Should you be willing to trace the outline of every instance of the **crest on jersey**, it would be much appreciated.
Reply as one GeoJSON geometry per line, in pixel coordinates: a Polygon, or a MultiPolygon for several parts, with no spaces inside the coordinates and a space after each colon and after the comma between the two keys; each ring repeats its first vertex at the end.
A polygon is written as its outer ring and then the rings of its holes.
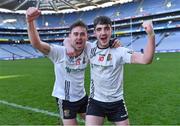
{"type": "Polygon", "coordinates": [[[99,54],[98,62],[99,61],[101,62],[104,61],[105,54],[99,54]]]}
{"type": "Polygon", "coordinates": [[[112,59],[112,55],[110,54],[109,53],[107,57],[107,61],[113,60],[112,59]]]}
{"type": "Polygon", "coordinates": [[[76,61],[76,65],[80,65],[81,58],[78,58],[76,61]]]}

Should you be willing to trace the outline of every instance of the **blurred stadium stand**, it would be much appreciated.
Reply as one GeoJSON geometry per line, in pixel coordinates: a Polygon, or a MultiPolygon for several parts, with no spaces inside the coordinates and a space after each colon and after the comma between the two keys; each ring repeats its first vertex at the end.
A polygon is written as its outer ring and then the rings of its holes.
{"type": "MultiPolygon", "coordinates": [[[[123,45],[136,51],[141,51],[141,49],[145,47],[146,41],[145,31],[142,29],[141,25],[144,20],[153,20],[156,37],[156,52],[180,52],[180,41],[178,40],[180,33],[180,0],[159,0],[155,1],[145,0],[134,0],[133,2],[122,4],[117,4],[110,7],[100,8],[87,11],[83,11],[63,14],[45,14],[39,17],[36,23],[41,39],[49,43],[53,43],[62,44],[63,39],[67,36],[69,27],[74,21],[81,20],[88,24],[89,30],[88,29],[89,36],[89,40],[92,41],[95,39],[93,35],[93,27],[92,23],[94,18],[100,15],[105,15],[112,18],[113,24],[113,37],[118,37],[123,44],[123,45]]],[[[0,12],[0,59],[11,59],[34,58],[43,57],[43,55],[32,47],[29,43],[27,32],[27,28],[24,14],[20,14],[7,12],[0,12]]]]}

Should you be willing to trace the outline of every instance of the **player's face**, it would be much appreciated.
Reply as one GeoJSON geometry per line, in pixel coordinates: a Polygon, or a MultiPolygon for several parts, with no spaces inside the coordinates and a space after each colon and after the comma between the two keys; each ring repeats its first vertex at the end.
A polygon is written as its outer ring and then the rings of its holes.
{"type": "Polygon", "coordinates": [[[109,42],[111,37],[112,31],[111,25],[104,25],[98,24],[96,27],[94,32],[96,37],[98,41],[98,46],[101,48],[105,48],[109,46],[109,42]]]}
{"type": "Polygon", "coordinates": [[[78,26],[78,27],[73,28],[70,34],[69,35],[72,41],[72,43],[71,43],[74,48],[76,51],[80,51],[84,49],[86,41],[87,41],[87,32],[86,28],[78,26]]]}

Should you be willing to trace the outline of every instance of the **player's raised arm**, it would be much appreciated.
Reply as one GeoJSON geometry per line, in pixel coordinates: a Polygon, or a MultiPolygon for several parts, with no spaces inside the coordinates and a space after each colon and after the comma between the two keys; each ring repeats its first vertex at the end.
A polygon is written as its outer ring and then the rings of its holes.
{"type": "Polygon", "coordinates": [[[41,13],[41,11],[34,7],[30,7],[26,12],[26,18],[28,31],[28,35],[30,40],[30,42],[32,45],[32,46],[36,48],[40,51],[45,54],[48,54],[50,50],[50,46],[49,44],[42,41],[41,40],[39,36],[39,34],[37,30],[35,25],[35,21],[39,16],[41,13]]]}
{"type": "Polygon", "coordinates": [[[141,53],[134,52],[132,55],[131,61],[132,63],[145,64],[150,64],[152,62],[155,50],[155,35],[154,33],[152,21],[145,21],[142,25],[145,30],[147,34],[148,41],[143,54],[141,53]]]}

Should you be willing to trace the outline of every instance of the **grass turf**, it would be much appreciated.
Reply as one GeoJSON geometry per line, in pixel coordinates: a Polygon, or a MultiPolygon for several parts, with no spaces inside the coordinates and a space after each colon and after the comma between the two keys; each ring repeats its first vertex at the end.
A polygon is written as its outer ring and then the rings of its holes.
{"type": "MultiPolygon", "coordinates": [[[[180,114],[180,79],[179,81],[180,73],[180,57],[179,53],[165,53],[163,54],[156,54],[153,63],[150,65],[143,65],[127,64],[125,65],[124,82],[124,88],[125,98],[129,114],[129,119],[131,124],[136,125],[179,125],[180,114]],[[159,56],[159,60],[155,59],[159,56]]],[[[57,107],[55,101],[51,94],[53,87],[54,79],[53,64],[46,58],[40,59],[32,59],[9,61],[0,61],[0,100],[4,100],[21,105],[50,111],[51,112],[57,113],[57,107]]],[[[11,107],[0,103],[0,125],[10,124],[23,125],[55,125],[60,124],[57,117],[48,116],[43,114],[11,107]]],[[[85,85],[87,92],[89,92],[89,67],[86,72],[85,85]]],[[[106,121],[105,125],[106,124],[112,124],[106,121]]]]}

